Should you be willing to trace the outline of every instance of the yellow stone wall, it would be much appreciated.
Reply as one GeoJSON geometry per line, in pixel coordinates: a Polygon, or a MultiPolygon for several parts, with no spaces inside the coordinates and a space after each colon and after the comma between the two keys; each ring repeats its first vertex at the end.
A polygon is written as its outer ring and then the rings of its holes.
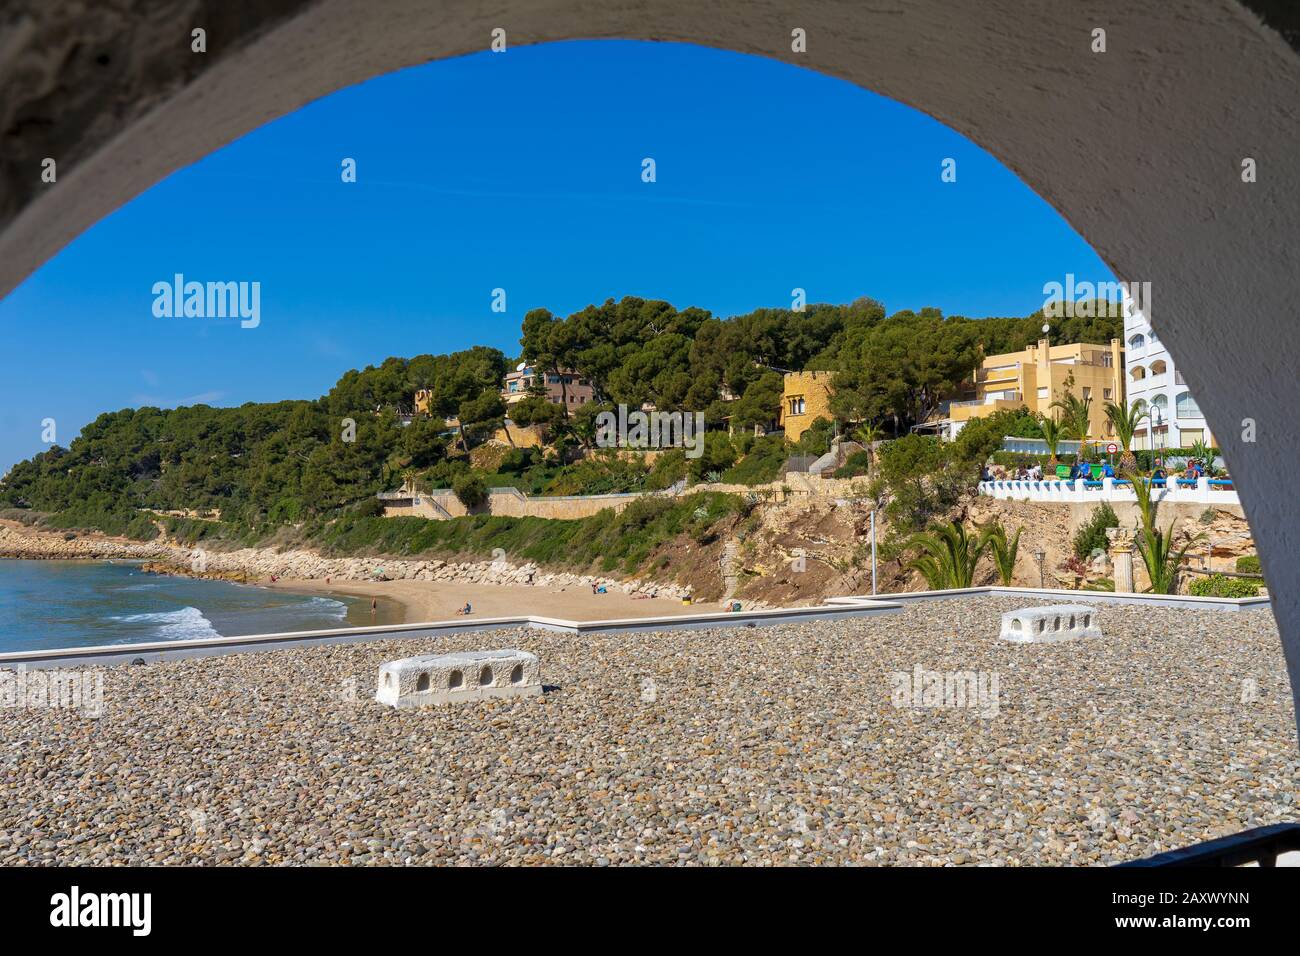
{"type": "Polygon", "coordinates": [[[779,423],[784,429],[786,438],[790,441],[798,441],[803,432],[819,417],[834,420],[830,408],[830,399],[832,394],[831,381],[834,373],[829,371],[787,372],[784,376],[779,423]],[[792,411],[792,402],[802,401],[802,411],[792,411]]]}

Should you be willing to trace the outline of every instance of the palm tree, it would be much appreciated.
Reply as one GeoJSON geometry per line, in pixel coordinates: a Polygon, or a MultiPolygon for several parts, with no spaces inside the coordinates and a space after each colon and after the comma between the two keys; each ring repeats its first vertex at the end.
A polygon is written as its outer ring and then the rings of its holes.
{"type": "Polygon", "coordinates": [[[905,566],[920,571],[932,590],[968,588],[972,586],[976,566],[988,546],[988,531],[973,538],[959,521],[952,521],[925,532],[914,534],[906,541],[906,548],[917,548],[922,553],[905,566]]]}
{"type": "Polygon", "coordinates": [[[1189,550],[1203,535],[1187,536],[1181,548],[1173,549],[1173,538],[1177,520],[1172,521],[1167,529],[1163,531],[1156,527],[1156,503],[1153,498],[1151,486],[1139,475],[1133,472],[1123,474],[1130,482],[1134,490],[1141,517],[1141,526],[1136,544],[1151,581],[1151,592],[1161,594],[1176,593],[1179,568],[1189,550]]]}
{"type": "Polygon", "coordinates": [[[856,429],[856,438],[867,450],[869,457],[869,463],[874,471],[876,460],[875,443],[883,439],[885,435],[884,429],[878,424],[874,422],[867,422],[856,429]]]}
{"type": "Polygon", "coordinates": [[[1087,440],[1089,430],[1091,397],[1081,399],[1075,396],[1067,389],[1062,398],[1051,403],[1051,408],[1060,409],[1062,429],[1065,436],[1079,440],[1081,444],[1087,440]]]}
{"type": "Polygon", "coordinates": [[[987,531],[988,542],[991,548],[991,555],[1000,578],[1004,586],[1011,586],[1014,573],[1019,543],[1024,528],[1018,528],[1012,538],[1008,541],[1005,528],[998,522],[987,531]]]}
{"type": "Polygon", "coordinates": [[[1149,417],[1149,413],[1143,403],[1135,401],[1127,409],[1121,404],[1114,402],[1105,402],[1105,413],[1122,448],[1118,471],[1123,472],[1133,472],[1137,470],[1137,460],[1131,450],[1133,436],[1142,421],[1149,417]]]}
{"type": "Polygon", "coordinates": [[[1053,467],[1059,463],[1057,455],[1059,443],[1064,439],[1063,429],[1056,419],[1040,415],[1039,425],[1043,435],[1050,457],[1049,465],[1053,467]]]}

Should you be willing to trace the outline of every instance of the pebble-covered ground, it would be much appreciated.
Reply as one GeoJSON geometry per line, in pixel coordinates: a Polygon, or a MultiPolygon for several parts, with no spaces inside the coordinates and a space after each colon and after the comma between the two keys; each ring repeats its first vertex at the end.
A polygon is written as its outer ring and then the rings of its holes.
{"type": "Polygon", "coordinates": [[[793,626],[579,637],[532,631],[291,650],[103,669],[104,707],[99,719],[57,709],[0,709],[0,863],[526,864],[1108,864],[1274,822],[1294,819],[1300,772],[1292,705],[1275,624],[1268,612],[1218,613],[1099,606],[1106,638],[1054,645],[1010,645],[997,639],[999,614],[1022,601],[983,598],[918,604],[895,616],[793,626]],[[511,646],[540,654],[547,693],[537,698],[396,711],[371,701],[378,664],[408,654],[511,646]],[[891,673],[974,671],[997,677],[996,716],[989,695],[972,707],[900,708],[891,673]]]}

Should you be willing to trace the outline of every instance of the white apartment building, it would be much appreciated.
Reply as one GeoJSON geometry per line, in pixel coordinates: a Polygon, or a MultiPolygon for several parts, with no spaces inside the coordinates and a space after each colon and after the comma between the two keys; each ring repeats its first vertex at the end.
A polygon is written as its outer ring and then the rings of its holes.
{"type": "Polygon", "coordinates": [[[1125,351],[1125,380],[1128,403],[1141,402],[1151,413],[1134,435],[1134,448],[1139,449],[1186,447],[1201,439],[1214,444],[1208,425],[1198,405],[1175,366],[1174,359],[1152,329],[1144,314],[1126,303],[1124,323],[1125,351]]]}

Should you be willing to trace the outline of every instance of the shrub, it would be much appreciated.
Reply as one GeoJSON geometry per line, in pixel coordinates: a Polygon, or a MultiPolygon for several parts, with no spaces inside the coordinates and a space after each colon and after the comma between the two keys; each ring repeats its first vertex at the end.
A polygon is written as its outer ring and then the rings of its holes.
{"type": "Polygon", "coordinates": [[[487,489],[481,477],[472,473],[463,473],[454,478],[452,488],[453,492],[463,505],[471,511],[480,506],[487,500],[487,489]]]}
{"type": "Polygon", "coordinates": [[[892,529],[903,535],[918,530],[945,512],[959,500],[961,493],[969,487],[974,476],[966,476],[961,469],[953,466],[951,445],[933,437],[912,434],[886,444],[881,450],[877,464],[877,479],[872,485],[872,496],[888,495],[885,512],[892,529]]]}
{"type": "Polygon", "coordinates": [[[1258,574],[1262,573],[1260,561],[1258,555],[1246,555],[1239,557],[1236,561],[1235,568],[1236,572],[1245,573],[1258,574]]]}
{"type": "Polygon", "coordinates": [[[1198,596],[1208,596],[1232,598],[1242,598],[1258,596],[1260,588],[1258,584],[1252,581],[1226,577],[1220,574],[1213,574],[1206,577],[1199,578],[1192,583],[1189,588],[1189,593],[1198,596]]]}
{"type": "Polygon", "coordinates": [[[864,476],[868,474],[871,461],[871,455],[867,450],[855,452],[848,456],[843,465],[834,471],[832,477],[837,478],[850,478],[864,476]]]}
{"type": "Polygon", "coordinates": [[[732,467],[722,472],[721,479],[725,482],[750,485],[762,484],[775,480],[778,476],[787,456],[783,436],[768,436],[754,441],[748,454],[732,467]]]}
{"type": "Polygon", "coordinates": [[[1098,549],[1105,551],[1108,547],[1107,528],[1118,527],[1119,523],[1117,516],[1108,503],[1102,503],[1094,509],[1088,521],[1077,530],[1072,542],[1074,556],[1082,560],[1088,558],[1098,549]]]}
{"type": "Polygon", "coordinates": [[[367,498],[358,503],[354,509],[354,513],[360,517],[378,517],[383,515],[385,509],[382,501],[376,498],[367,498]]]}

